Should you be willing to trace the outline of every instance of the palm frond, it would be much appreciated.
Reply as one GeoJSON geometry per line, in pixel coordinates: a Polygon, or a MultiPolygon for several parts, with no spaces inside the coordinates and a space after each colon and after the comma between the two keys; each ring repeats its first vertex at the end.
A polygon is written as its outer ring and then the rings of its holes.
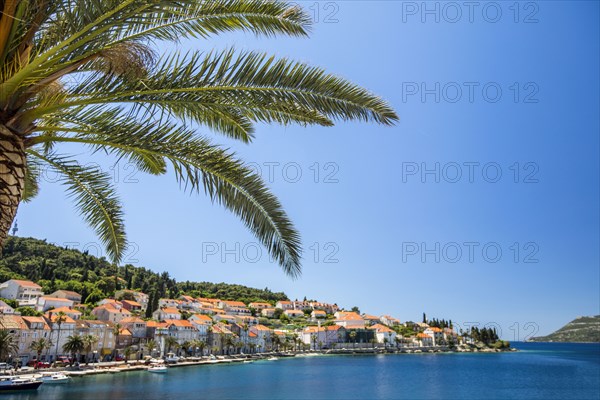
{"type": "Polygon", "coordinates": [[[60,174],[62,183],[67,186],[67,191],[74,201],[82,216],[95,231],[106,248],[109,256],[116,264],[120,261],[126,246],[123,215],[119,200],[110,181],[111,177],[95,167],[83,167],[73,160],[53,153],[44,155],[30,148],[27,152],[29,156],[38,158],[60,174]]]}
{"type": "Polygon", "coordinates": [[[28,156],[27,159],[27,163],[25,171],[25,184],[23,193],[22,197],[22,201],[28,202],[35,198],[39,192],[39,181],[41,169],[41,165],[38,159],[28,156]]]}
{"type": "MultiPolygon", "coordinates": [[[[72,136],[54,136],[52,141],[86,144],[96,150],[100,150],[144,164],[149,160],[163,160],[170,163],[181,186],[195,192],[203,190],[214,202],[221,204],[237,215],[262,243],[287,274],[293,277],[298,276],[300,272],[301,244],[299,235],[278,200],[268,189],[260,177],[232,155],[211,144],[208,140],[196,137],[193,131],[175,124],[152,122],[142,124],[124,115],[118,116],[116,109],[108,112],[94,115],[88,115],[86,119],[62,128],[64,133],[70,132],[72,136]]],[[[45,135],[40,135],[34,143],[39,144],[43,143],[45,135]]]]}
{"type": "Polygon", "coordinates": [[[276,59],[260,53],[250,52],[237,53],[232,49],[220,52],[204,54],[194,53],[186,57],[176,54],[161,60],[146,79],[134,81],[112,77],[98,78],[91,76],[69,91],[69,99],[61,103],[33,108],[24,114],[25,122],[39,118],[43,115],[72,107],[96,104],[130,104],[162,110],[181,118],[204,124],[232,137],[248,141],[253,132],[251,122],[268,122],[331,125],[334,120],[355,120],[372,121],[388,125],[393,124],[398,118],[394,111],[385,101],[368,91],[344,79],[326,73],[321,69],[285,59],[276,59]]]}
{"type": "Polygon", "coordinates": [[[272,36],[278,34],[297,36],[306,35],[311,22],[310,18],[299,6],[283,1],[241,0],[213,0],[207,1],[189,0],[63,0],[50,2],[51,6],[41,12],[33,10],[26,15],[21,26],[20,40],[14,40],[18,47],[23,45],[23,40],[30,40],[28,23],[38,25],[36,40],[31,43],[36,46],[29,52],[30,64],[16,71],[0,71],[0,94],[13,93],[21,86],[29,86],[62,70],[68,70],[79,63],[92,58],[99,53],[108,51],[122,43],[159,40],[178,41],[183,38],[196,37],[204,38],[216,33],[237,30],[245,30],[261,35],[272,36]],[[35,21],[42,14],[43,21],[35,21]]]}

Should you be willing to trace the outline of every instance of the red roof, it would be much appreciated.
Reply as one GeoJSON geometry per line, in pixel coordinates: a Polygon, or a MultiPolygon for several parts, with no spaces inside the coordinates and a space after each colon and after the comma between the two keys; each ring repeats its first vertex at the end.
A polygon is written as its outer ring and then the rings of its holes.
{"type": "Polygon", "coordinates": [[[47,311],[50,313],[54,313],[63,312],[67,314],[83,314],[80,311],[72,309],[68,307],[62,306],[64,307],[60,307],[47,311]]]}
{"type": "Polygon", "coordinates": [[[339,315],[339,320],[363,320],[363,318],[355,312],[340,312],[339,315]]]}
{"type": "Polygon", "coordinates": [[[270,329],[264,325],[258,324],[251,328],[253,329],[261,331],[270,331],[270,329]]]}
{"type": "Polygon", "coordinates": [[[41,286],[40,286],[35,283],[31,281],[26,280],[22,280],[12,279],[12,281],[17,283],[22,286],[36,288],[41,288],[41,286]]]}
{"type": "Polygon", "coordinates": [[[234,307],[246,307],[245,303],[238,301],[223,301],[227,306],[234,307]]]}
{"type": "Polygon", "coordinates": [[[391,333],[394,332],[393,330],[386,326],[381,324],[376,324],[374,325],[369,327],[369,329],[373,329],[379,332],[391,333]]]}
{"type": "Polygon", "coordinates": [[[179,310],[175,308],[171,307],[165,307],[161,309],[162,312],[172,314],[180,314],[179,310]]]}
{"type": "Polygon", "coordinates": [[[211,322],[212,320],[209,316],[202,314],[194,314],[192,318],[196,320],[206,321],[207,322],[211,322]]]}
{"type": "Polygon", "coordinates": [[[193,326],[191,322],[187,320],[181,320],[172,319],[168,320],[164,320],[168,327],[169,326],[173,325],[179,327],[186,327],[193,328],[193,326]]]}

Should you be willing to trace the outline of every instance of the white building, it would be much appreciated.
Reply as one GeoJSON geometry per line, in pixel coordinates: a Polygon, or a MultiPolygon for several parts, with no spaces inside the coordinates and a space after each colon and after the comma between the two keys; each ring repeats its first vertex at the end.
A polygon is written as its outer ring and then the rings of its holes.
{"type": "Polygon", "coordinates": [[[72,291],[64,290],[58,290],[52,293],[53,294],[46,295],[46,297],[65,298],[71,300],[76,305],[81,303],[82,297],[81,295],[76,292],[72,291]]]}
{"type": "Polygon", "coordinates": [[[187,320],[176,319],[172,320],[166,320],[165,322],[167,325],[168,335],[176,339],[179,344],[181,344],[187,341],[188,342],[199,338],[199,335],[193,324],[187,320]]]}
{"type": "Polygon", "coordinates": [[[444,338],[444,334],[442,330],[442,329],[435,327],[432,327],[425,329],[423,333],[431,337],[433,342],[432,344],[435,346],[440,344],[443,342],[444,338]]]}
{"type": "Polygon", "coordinates": [[[375,330],[375,336],[378,343],[382,343],[393,346],[395,343],[396,335],[397,335],[395,331],[384,325],[380,324],[376,324],[369,327],[369,329],[375,330]]]}
{"type": "Polygon", "coordinates": [[[153,318],[160,321],[171,320],[178,320],[182,319],[181,314],[178,309],[171,307],[163,307],[153,312],[153,318]]]}
{"type": "Polygon", "coordinates": [[[20,306],[26,306],[35,307],[37,303],[37,299],[44,294],[40,286],[30,281],[12,279],[1,284],[0,285],[0,297],[17,301],[20,306]]]}
{"type": "Polygon", "coordinates": [[[335,322],[338,325],[343,327],[347,329],[364,329],[366,324],[365,320],[359,315],[355,312],[343,312],[338,311],[334,315],[336,319],[335,322]]]}
{"type": "Polygon", "coordinates": [[[299,310],[286,310],[282,313],[284,314],[290,318],[294,318],[301,317],[305,315],[303,311],[299,310]]]}
{"type": "Polygon", "coordinates": [[[37,311],[45,312],[51,309],[64,307],[69,308],[73,307],[75,302],[66,298],[60,298],[54,297],[42,296],[38,297],[36,307],[37,311]]]}
{"type": "Polygon", "coordinates": [[[294,308],[294,306],[292,302],[290,301],[277,301],[275,308],[278,308],[284,310],[290,310],[294,308]]]}

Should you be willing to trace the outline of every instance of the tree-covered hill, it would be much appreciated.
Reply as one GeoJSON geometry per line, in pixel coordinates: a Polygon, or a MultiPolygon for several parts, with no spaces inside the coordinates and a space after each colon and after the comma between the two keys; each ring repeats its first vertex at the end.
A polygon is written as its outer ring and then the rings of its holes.
{"type": "Polygon", "coordinates": [[[142,291],[150,296],[150,304],[156,304],[159,298],[174,298],[184,293],[197,297],[207,297],[248,302],[255,301],[273,302],[288,299],[284,292],[271,292],[268,288],[262,290],[235,284],[200,282],[177,282],[167,272],[157,273],[146,268],[127,265],[118,267],[103,258],[98,258],[79,251],[50,244],[45,241],[32,238],[8,237],[0,262],[0,282],[12,279],[27,279],[36,282],[42,286],[45,293],[50,293],[59,289],[72,290],[82,294],[83,301],[91,304],[105,297],[112,296],[116,290],[125,288],[142,291]]]}
{"type": "Polygon", "coordinates": [[[531,341],[542,342],[600,342],[600,315],[579,317],[572,321],[553,333],[549,335],[541,337],[535,337],[530,339],[531,341]]]}

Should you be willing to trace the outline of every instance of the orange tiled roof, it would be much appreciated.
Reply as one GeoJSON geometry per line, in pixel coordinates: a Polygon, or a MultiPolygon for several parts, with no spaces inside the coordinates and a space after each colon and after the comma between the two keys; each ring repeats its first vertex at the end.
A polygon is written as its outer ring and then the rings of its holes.
{"type": "Polygon", "coordinates": [[[253,302],[248,305],[254,308],[259,307],[271,307],[273,306],[269,303],[261,302],[253,302]]]}
{"type": "MultiPolygon", "coordinates": [[[[70,317],[66,315],[62,317],[62,323],[75,323],[75,321],[70,317]]],[[[57,322],[59,317],[58,315],[54,314],[48,318],[53,322],[57,322]]]]}
{"type": "Polygon", "coordinates": [[[227,306],[234,307],[246,307],[246,304],[242,302],[238,301],[223,301],[227,306]]]}
{"type": "Polygon", "coordinates": [[[80,297],[82,296],[78,293],[73,291],[63,290],[61,289],[56,291],[53,293],[60,292],[61,292],[67,295],[80,297]]]}
{"type": "Polygon", "coordinates": [[[432,337],[428,335],[423,333],[418,333],[417,336],[419,338],[430,338],[432,337]]]}
{"type": "Polygon", "coordinates": [[[442,329],[435,327],[430,327],[432,328],[427,328],[430,330],[437,333],[438,332],[442,332],[442,329]]]}
{"type": "Polygon", "coordinates": [[[51,313],[56,313],[61,312],[73,314],[82,314],[82,312],[70,308],[65,306],[57,308],[47,311],[51,313]]]}
{"type": "Polygon", "coordinates": [[[355,312],[340,312],[339,315],[339,320],[363,320],[363,318],[355,312]]]}
{"type": "Polygon", "coordinates": [[[41,288],[41,286],[31,281],[26,280],[22,280],[12,279],[12,281],[17,283],[21,286],[28,287],[37,288],[41,288]]]}
{"type": "Polygon", "coordinates": [[[303,332],[306,333],[316,333],[320,332],[325,331],[325,328],[320,328],[316,326],[308,326],[310,327],[306,327],[303,332]]]}
{"type": "Polygon", "coordinates": [[[166,323],[149,320],[151,321],[147,321],[147,327],[150,328],[157,328],[166,327],[166,323]]]}
{"type": "Polygon", "coordinates": [[[211,322],[212,320],[209,316],[202,314],[194,314],[193,317],[195,319],[208,322],[211,322]]]}
{"type": "Polygon", "coordinates": [[[137,306],[141,307],[141,304],[136,301],[130,300],[122,300],[122,303],[124,303],[128,304],[132,306],[137,306]]]}
{"type": "Polygon", "coordinates": [[[180,311],[178,309],[171,307],[165,307],[161,309],[162,312],[172,314],[180,314],[180,311]]]}
{"type": "Polygon", "coordinates": [[[63,298],[54,297],[42,296],[41,298],[45,300],[57,302],[64,302],[73,303],[73,301],[69,299],[63,298]]]}
{"type": "Polygon", "coordinates": [[[168,327],[169,326],[173,325],[179,327],[186,327],[193,328],[193,326],[191,322],[187,320],[183,320],[172,319],[168,320],[164,320],[168,327]]]}
{"type": "Polygon", "coordinates": [[[119,322],[123,324],[128,323],[144,323],[145,321],[138,317],[134,316],[132,317],[128,317],[124,318],[119,322]]]}
{"type": "Polygon", "coordinates": [[[23,316],[22,319],[27,322],[30,323],[42,323],[43,325],[43,329],[46,330],[50,330],[50,328],[46,321],[43,317],[29,316],[23,316]]]}
{"type": "Polygon", "coordinates": [[[29,328],[25,321],[21,316],[10,314],[6,315],[0,315],[0,329],[14,329],[29,330],[29,328]]]}
{"type": "Polygon", "coordinates": [[[376,324],[374,325],[369,327],[369,329],[373,329],[379,331],[377,332],[382,332],[389,333],[394,332],[393,330],[386,326],[381,324],[376,324]]]}
{"type": "Polygon", "coordinates": [[[326,329],[330,331],[334,331],[336,330],[343,329],[343,327],[339,325],[330,325],[332,326],[327,326],[326,329]]]}
{"type": "Polygon", "coordinates": [[[259,324],[252,327],[256,330],[263,331],[269,331],[271,330],[267,327],[263,325],[259,324]]]}

